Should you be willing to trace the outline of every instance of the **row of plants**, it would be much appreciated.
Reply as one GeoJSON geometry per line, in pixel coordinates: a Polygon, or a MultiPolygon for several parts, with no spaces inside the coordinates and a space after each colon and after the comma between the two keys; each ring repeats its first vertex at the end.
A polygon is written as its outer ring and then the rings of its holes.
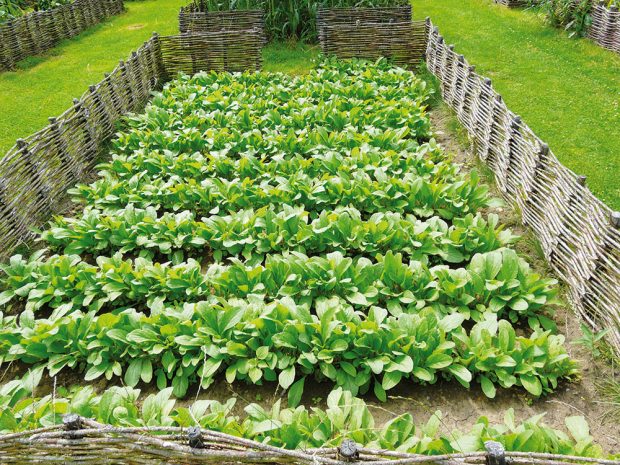
{"type": "Polygon", "coordinates": [[[42,11],[51,9],[72,2],[72,0],[0,0],[0,23],[22,16],[32,11],[42,11]]]}
{"type": "Polygon", "coordinates": [[[229,180],[209,177],[199,182],[194,180],[173,176],[168,180],[153,180],[147,175],[140,173],[128,180],[118,181],[104,177],[94,184],[74,188],[70,191],[80,201],[107,212],[114,211],[132,204],[138,208],[154,207],[159,211],[181,211],[190,210],[201,216],[222,212],[233,213],[241,209],[260,208],[270,205],[298,205],[316,214],[324,210],[330,210],[340,205],[349,205],[367,214],[389,211],[395,211],[423,218],[428,218],[436,215],[448,220],[457,217],[462,217],[492,203],[487,194],[487,188],[481,185],[477,176],[466,177],[461,175],[451,180],[428,180],[411,173],[396,177],[381,176],[378,180],[359,170],[350,175],[343,174],[334,176],[325,173],[322,177],[309,176],[302,172],[287,177],[266,175],[256,179],[248,178],[229,180]]]}
{"type": "Polygon", "coordinates": [[[202,11],[219,11],[253,9],[260,9],[265,11],[265,27],[269,37],[273,40],[296,39],[308,42],[317,42],[316,18],[319,7],[382,7],[408,4],[406,0],[194,0],[194,3],[201,6],[202,11]]]}
{"type": "Polygon", "coordinates": [[[430,268],[418,261],[405,262],[402,255],[389,251],[384,255],[377,254],[374,260],[362,256],[348,257],[339,252],[310,257],[300,252],[267,255],[264,264],[250,265],[232,257],[232,264],[211,264],[203,273],[203,264],[193,259],[184,260],[180,253],[176,262],[159,263],[143,258],[125,259],[119,254],[109,257],[99,256],[93,266],[78,255],[54,255],[42,261],[38,254],[28,260],[18,255],[12,257],[9,264],[1,267],[3,273],[0,282],[5,290],[0,294],[0,304],[18,302],[18,308],[35,311],[51,309],[59,316],[81,309],[100,310],[112,305],[151,306],[154,299],[175,303],[194,302],[208,296],[245,298],[249,295],[262,295],[268,298],[290,297],[298,301],[311,301],[323,296],[340,296],[363,309],[373,305],[383,305],[395,314],[405,311],[411,313],[430,305],[445,313],[456,311],[478,322],[491,312],[514,321],[529,319],[534,327],[544,318],[545,307],[555,303],[555,280],[545,279],[531,272],[527,264],[511,248],[475,255],[465,268],[452,269],[442,265],[430,268]]]}
{"type": "Polygon", "coordinates": [[[204,248],[208,247],[218,262],[224,257],[243,256],[248,263],[261,263],[267,253],[280,253],[290,250],[311,255],[338,251],[369,256],[397,249],[410,259],[431,264],[469,262],[473,255],[495,250],[514,242],[517,238],[498,224],[498,215],[490,215],[487,222],[480,214],[453,219],[451,225],[436,216],[422,221],[411,215],[383,212],[376,213],[365,219],[360,211],[351,207],[337,207],[332,211],[322,211],[311,221],[309,212],[302,207],[285,205],[242,210],[232,214],[208,216],[198,222],[194,213],[187,210],[179,213],[166,212],[160,215],[154,207],[136,208],[130,204],[126,208],[107,214],[99,210],[87,208],[79,218],[58,218],[51,222],[50,227],[41,233],[40,240],[53,250],[69,255],[85,253],[110,254],[117,252],[125,254],[138,252],[141,257],[151,259],[160,256],[167,260],[179,260],[178,256],[197,259],[204,255],[204,248]]]}
{"type": "Polygon", "coordinates": [[[340,204],[351,204],[363,212],[402,210],[423,217],[438,215],[446,219],[467,214],[490,203],[486,190],[474,175],[468,178],[462,175],[433,142],[426,143],[430,134],[429,121],[422,115],[429,90],[417,79],[410,79],[400,70],[388,69],[382,62],[382,80],[373,85],[369,76],[356,76],[331,69],[318,71],[316,76],[291,79],[282,75],[250,74],[224,78],[219,82],[216,74],[199,75],[191,86],[183,78],[163,96],[158,97],[144,115],[130,119],[130,129],[121,135],[114,145],[112,162],[102,165],[101,180],[88,186],[79,186],[71,192],[76,199],[106,211],[115,210],[131,203],[140,208],[151,206],[170,211],[194,210],[199,215],[212,213],[214,209],[234,212],[242,208],[261,207],[272,203],[295,204],[317,211],[340,204]]]}
{"type": "Polygon", "coordinates": [[[565,419],[566,431],[551,428],[544,423],[544,415],[538,415],[517,424],[512,408],[506,412],[503,423],[493,424],[485,417],[480,417],[469,431],[446,430],[440,410],[433,413],[425,424],[418,424],[409,412],[398,416],[380,426],[371,411],[372,406],[348,392],[340,389],[333,390],[326,399],[326,408],[307,407],[285,408],[278,399],[268,408],[256,403],[247,404],[243,409],[243,415],[233,414],[237,401],[234,397],[224,403],[212,400],[197,400],[190,407],[178,406],[169,387],[156,394],[141,396],[140,390],[127,387],[112,387],[97,395],[92,387],[59,388],[57,393],[37,398],[34,393],[43,371],[34,369],[22,379],[11,381],[0,388],[0,432],[5,433],[59,424],[63,414],[72,413],[112,426],[196,426],[288,449],[303,449],[339,446],[344,439],[351,439],[366,447],[429,455],[480,451],[484,449],[484,442],[491,440],[500,442],[506,450],[560,454],[589,457],[602,457],[603,453],[590,434],[589,427],[583,416],[573,416],[565,419]]]}
{"type": "Polygon", "coordinates": [[[229,384],[237,380],[257,384],[276,380],[284,390],[289,389],[290,405],[298,404],[307,376],[338,386],[356,394],[371,391],[381,400],[386,400],[386,392],[407,379],[420,383],[435,383],[441,378],[454,379],[467,388],[474,379],[488,397],[495,397],[496,384],[504,388],[521,387],[534,396],[553,391],[560,379],[573,377],[577,370],[563,347],[564,337],[538,328],[528,337],[518,335],[510,322],[488,313],[468,331],[463,326],[466,316],[456,312],[444,315],[429,308],[416,312],[390,316],[387,309],[374,305],[364,314],[342,298],[318,298],[312,303],[297,303],[289,297],[266,302],[259,295],[244,299],[225,299],[213,297],[195,304],[167,305],[159,299],[153,301],[148,315],[130,308],[104,313],[74,311],[69,314],[35,319],[33,312],[25,310],[19,317],[4,316],[0,333],[0,362],[9,363],[16,360],[29,364],[45,364],[52,376],[68,367],[85,372],[86,382],[105,376],[108,380],[122,376],[127,385],[134,386],[141,380],[147,384],[155,379],[160,390],[171,384],[177,397],[185,396],[189,386],[200,382],[205,388],[224,373],[229,384]]]}

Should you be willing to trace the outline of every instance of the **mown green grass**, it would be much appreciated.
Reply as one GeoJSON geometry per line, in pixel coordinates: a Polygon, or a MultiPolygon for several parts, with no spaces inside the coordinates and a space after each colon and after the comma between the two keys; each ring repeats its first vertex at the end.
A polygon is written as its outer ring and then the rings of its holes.
{"type": "Polygon", "coordinates": [[[547,142],[561,161],[576,173],[587,176],[589,186],[595,194],[613,208],[620,209],[620,85],[620,56],[601,48],[587,39],[572,39],[563,31],[547,26],[541,16],[533,11],[513,10],[493,4],[491,0],[413,0],[415,18],[430,17],[449,43],[455,44],[457,52],[464,54],[477,67],[477,71],[491,78],[496,89],[502,94],[510,108],[521,116],[540,137],[547,142]]]}

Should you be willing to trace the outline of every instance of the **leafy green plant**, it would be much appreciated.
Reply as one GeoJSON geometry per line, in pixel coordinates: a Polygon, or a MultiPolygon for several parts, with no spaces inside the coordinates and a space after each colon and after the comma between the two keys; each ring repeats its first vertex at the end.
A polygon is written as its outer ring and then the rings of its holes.
{"type": "Polygon", "coordinates": [[[588,349],[593,357],[597,357],[601,356],[600,345],[604,338],[609,332],[609,328],[607,328],[597,332],[595,332],[585,323],[580,323],[580,329],[582,333],[581,337],[571,343],[580,345],[588,349]]]}
{"type": "Polygon", "coordinates": [[[31,11],[40,11],[52,9],[61,5],[71,3],[73,0],[36,0],[32,1],[22,0],[0,0],[0,23],[19,17],[31,11]]]}
{"type": "Polygon", "coordinates": [[[546,14],[547,19],[551,25],[558,27],[562,27],[569,31],[571,36],[577,36],[581,37],[586,35],[592,22],[591,14],[592,0],[543,0],[538,3],[546,14]]]}
{"type": "Polygon", "coordinates": [[[167,306],[159,299],[153,299],[149,315],[130,308],[102,314],[75,312],[59,317],[35,319],[30,311],[16,317],[4,316],[0,333],[0,362],[20,361],[30,364],[45,363],[52,376],[67,367],[84,369],[87,382],[105,375],[107,379],[122,376],[129,387],[155,379],[161,390],[171,382],[175,395],[184,396],[190,383],[201,382],[206,388],[218,374],[224,374],[229,383],[238,380],[257,384],[277,380],[282,388],[291,390],[289,399],[298,399],[303,389],[303,379],[309,375],[356,393],[373,389],[376,397],[385,400],[387,391],[407,378],[422,383],[435,383],[439,376],[457,380],[467,388],[474,376],[479,375],[484,392],[493,398],[496,384],[503,387],[522,386],[534,396],[552,391],[560,378],[570,378],[576,371],[563,348],[563,337],[537,330],[529,337],[517,336],[510,323],[490,315],[467,332],[462,326],[465,317],[457,313],[438,315],[432,308],[390,316],[385,308],[372,306],[367,315],[360,314],[343,298],[318,298],[312,303],[295,303],[289,296],[268,303],[256,295],[244,300],[213,298],[194,304],[167,306]]]}

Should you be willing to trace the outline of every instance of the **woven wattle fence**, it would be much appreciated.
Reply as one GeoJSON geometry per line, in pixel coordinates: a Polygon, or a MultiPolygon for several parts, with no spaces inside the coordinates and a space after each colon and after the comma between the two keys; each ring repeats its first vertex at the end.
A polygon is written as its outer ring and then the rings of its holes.
{"type": "MultiPolygon", "coordinates": [[[[209,12],[203,2],[197,0],[180,9],[179,16],[179,31],[181,34],[190,33],[210,33],[222,31],[239,31],[257,29],[264,32],[264,12],[261,10],[239,10],[217,11],[209,12]]],[[[263,40],[266,41],[266,37],[263,33],[263,40]]]]}
{"type": "Polygon", "coordinates": [[[77,183],[84,180],[95,165],[103,143],[114,134],[116,121],[127,113],[142,110],[151,93],[180,72],[192,74],[202,70],[236,71],[261,69],[262,31],[256,30],[211,33],[207,34],[160,37],[155,35],[126,61],[121,63],[98,84],[93,86],[63,114],[56,118],[50,118],[50,124],[40,131],[17,143],[0,161],[0,259],[6,259],[20,243],[29,242],[34,238],[33,228],[39,227],[53,215],[60,211],[66,199],[66,191],[77,183]]]}
{"type": "Polygon", "coordinates": [[[135,427],[115,428],[73,415],[65,415],[64,424],[31,431],[0,436],[0,457],[3,464],[52,463],[69,463],[92,464],[107,463],[118,465],[141,464],[157,465],[170,464],[226,464],[230,463],[249,464],[348,465],[355,463],[366,465],[412,465],[416,464],[437,465],[455,464],[462,465],[568,465],[578,464],[607,465],[620,465],[620,461],[538,453],[506,452],[499,443],[491,441],[485,443],[486,451],[432,456],[384,450],[373,450],[360,447],[351,440],[344,439],[339,447],[328,447],[316,449],[288,450],[218,432],[193,427],[189,428],[171,427],[135,427]]]}
{"type": "Polygon", "coordinates": [[[18,18],[10,20],[0,25],[0,70],[13,70],[16,63],[30,56],[41,53],[53,47],[62,40],[73,37],[87,29],[111,16],[121,13],[124,9],[123,0],[76,0],[71,3],[59,6],[50,10],[33,12],[18,18]]]}
{"type": "Polygon", "coordinates": [[[247,30],[226,30],[196,34],[184,34],[163,38],[160,47],[163,65],[166,78],[172,78],[180,72],[191,75],[200,70],[228,71],[233,72],[249,70],[259,70],[262,65],[261,51],[264,41],[263,28],[255,28],[247,30]]]}
{"type": "Polygon", "coordinates": [[[527,6],[528,4],[528,0],[494,0],[494,4],[495,3],[506,6],[510,8],[527,6]]]}
{"type": "Polygon", "coordinates": [[[454,51],[454,47],[447,45],[437,29],[429,23],[429,36],[427,52],[427,64],[430,71],[440,79],[444,101],[452,107],[474,142],[477,154],[494,172],[497,185],[501,192],[520,212],[523,223],[530,227],[538,239],[550,266],[568,285],[568,293],[576,309],[587,322],[597,329],[610,328],[609,341],[620,354],[620,213],[613,212],[587,189],[585,178],[574,173],[562,165],[556,157],[519,116],[510,111],[499,94],[494,90],[490,80],[478,75],[465,58],[454,51]]]}
{"type": "Polygon", "coordinates": [[[603,47],[616,52],[620,54],[620,11],[616,6],[606,7],[604,0],[592,7],[592,23],[587,36],[603,47]]]}
{"type": "Polygon", "coordinates": [[[342,59],[355,58],[376,59],[383,56],[389,58],[397,65],[407,67],[413,67],[421,62],[425,55],[427,34],[425,21],[411,21],[411,6],[387,8],[341,8],[319,9],[317,15],[317,28],[322,52],[326,55],[334,55],[342,59]]]}

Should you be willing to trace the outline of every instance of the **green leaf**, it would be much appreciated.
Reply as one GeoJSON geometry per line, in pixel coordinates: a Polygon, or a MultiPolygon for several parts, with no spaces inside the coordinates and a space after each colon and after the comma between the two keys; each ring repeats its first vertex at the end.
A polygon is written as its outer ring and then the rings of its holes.
{"type": "Polygon", "coordinates": [[[130,363],[125,372],[124,380],[127,385],[131,387],[135,387],[139,382],[142,371],[142,367],[143,363],[142,359],[133,359],[130,363]]]}
{"type": "Polygon", "coordinates": [[[487,397],[492,399],[495,398],[496,394],[496,389],[493,382],[487,377],[481,374],[480,378],[480,382],[482,389],[484,393],[487,397]]]}
{"type": "Polygon", "coordinates": [[[472,375],[470,371],[465,367],[461,365],[455,365],[448,366],[448,370],[463,386],[468,387],[472,379],[472,375]]]}
{"type": "Polygon", "coordinates": [[[386,392],[378,381],[374,381],[374,393],[378,400],[382,402],[386,402],[387,398],[386,392]]]}
{"type": "Polygon", "coordinates": [[[296,407],[300,403],[304,388],[305,376],[293,384],[290,388],[288,394],[288,405],[292,408],[296,407]]]}
{"type": "Polygon", "coordinates": [[[278,378],[281,387],[286,390],[291,386],[294,381],[295,377],[295,369],[294,365],[281,371],[278,378]]]}
{"type": "Polygon", "coordinates": [[[383,377],[382,384],[383,389],[387,391],[388,390],[399,384],[402,378],[402,374],[396,370],[392,372],[386,372],[383,377]]]}
{"type": "Polygon", "coordinates": [[[529,376],[523,375],[518,378],[523,386],[528,392],[537,397],[542,394],[542,386],[540,380],[534,376],[529,376]]]}
{"type": "Polygon", "coordinates": [[[566,418],[565,421],[566,426],[570,433],[576,441],[587,441],[591,440],[589,426],[584,416],[572,416],[566,418]]]}

